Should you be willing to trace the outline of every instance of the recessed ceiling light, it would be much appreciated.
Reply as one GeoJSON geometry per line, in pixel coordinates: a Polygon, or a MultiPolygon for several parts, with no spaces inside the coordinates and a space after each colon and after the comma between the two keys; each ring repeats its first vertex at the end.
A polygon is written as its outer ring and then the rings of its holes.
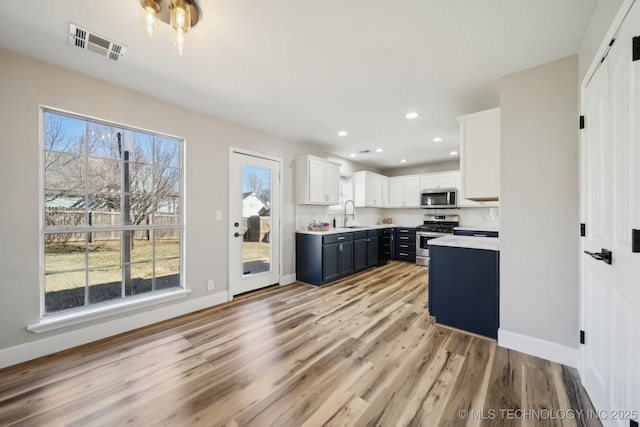
{"type": "Polygon", "coordinates": [[[351,153],[349,156],[349,157],[353,157],[351,158],[356,157],[356,154],[355,153],[351,153]]]}
{"type": "Polygon", "coordinates": [[[435,137],[431,140],[434,142],[442,142],[443,140],[443,138],[441,137],[435,137]]]}
{"type": "Polygon", "coordinates": [[[414,119],[418,117],[418,113],[416,112],[408,112],[405,117],[408,119],[414,119]]]}
{"type": "Polygon", "coordinates": [[[458,155],[458,151],[452,151],[448,154],[452,156],[458,155]]]}
{"type": "Polygon", "coordinates": [[[347,132],[343,130],[342,130],[337,133],[339,137],[340,136],[343,137],[348,136],[348,132],[347,132]]]}
{"type": "Polygon", "coordinates": [[[400,163],[406,163],[407,161],[407,159],[402,159],[401,158],[400,163]]]}
{"type": "Polygon", "coordinates": [[[377,148],[375,151],[379,153],[384,151],[383,148],[377,148]]]}

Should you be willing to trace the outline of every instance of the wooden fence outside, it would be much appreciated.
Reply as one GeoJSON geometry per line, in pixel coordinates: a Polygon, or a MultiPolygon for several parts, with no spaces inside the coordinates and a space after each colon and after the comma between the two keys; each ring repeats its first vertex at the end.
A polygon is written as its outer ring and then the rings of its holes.
{"type": "MultiPolygon", "coordinates": [[[[120,212],[114,211],[90,211],[87,218],[84,210],[71,210],[64,208],[52,208],[46,208],[45,213],[45,227],[81,226],[87,225],[94,226],[117,226],[121,225],[120,212]],[[88,225],[86,222],[88,218],[88,225]]],[[[79,233],[72,232],[68,233],[61,233],[45,234],[45,243],[80,242],[85,241],[85,233],[79,233]]],[[[154,225],[175,225],[179,228],[179,215],[173,214],[160,214],[156,213],[154,216],[154,225]]],[[[121,231],[101,231],[91,233],[90,240],[120,240],[121,231]]],[[[180,229],[171,229],[155,230],[156,239],[175,239],[179,238],[180,229]]],[[[133,238],[137,240],[148,240],[150,235],[148,230],[139,230],[133,232],[133,238]]]]}

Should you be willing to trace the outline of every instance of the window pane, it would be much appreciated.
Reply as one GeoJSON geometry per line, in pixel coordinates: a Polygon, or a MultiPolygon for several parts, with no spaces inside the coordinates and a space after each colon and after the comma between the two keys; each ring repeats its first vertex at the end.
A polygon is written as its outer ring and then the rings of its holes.
{"type": "Polygon", "coordinates": [[[116,159],[121,159],[121,152],[122,148],[118,141],[118,133],[122,134],[122,130],[117,128],[95,123],[89,123],[89,131],[87,137],[87,154],[91,156],[116,159]]]}
{"type": "Polygon", "coordinates": [[[45,311],[49,313],[81,306],[85,305],[85,282],[86,274],[84,270],[77,272],[69,272],[45,275],[45,311]]]}
{"type": "Polygon", "coordinates": [[[114,267],[89,270],[89,303],[92,304],[119,298],[122,296],[122,270],[120,266],[114,267]]]}
{"type": "Polygon", "coordinates": [[[129,161],[151,164],[153,163],[153,137],[152,135],[131,131],[125,131],[125,146],[129,153],[129,161]]]}
{"type": "Polygon", "coordinates": [[[127,296],[140,294],[152,291],[153,289],[152,285],[153,273],[153,262],[147,262],[143,263],[130,264],[131,278],[131,284],[125,287],[125,293],[127,296]]]}
{"type": "Polygon", "coordinates": [[[180,168],[180,145],[178,140],[156,136],[155,139],[155,156],[154,163],[158,165],[169,166],[176,168],[180,168]]]}
{"type": "Polygon", "coordinates": [[[180,287],[180,272],[179,267],[180,263],[180,259],[172,259],[170,260],[164,260],[156,261],[155,266],[155,285],[157,290],[180,287]]]}
{"type": "MultiPolygon", "coordinates": [[[[153,192],[153,166],[146,164],[133,162],[129,162],[129,193],[146,193],[148,194],[153,192]]],[[[125,189],[126,187],[126,181],[125,183],[125,189]]]]}
{"type": "Polygon", "coordinates": [[[180,257],[180,229],[162,229],[160,230],[155,230],[155,243],[156,259],[165,258],[180,257]]]}
{"type": "Polygon", "coordinates": [[[153,260],[153,230],[141,230],[133,234],[135,235],[132,243],[131,256],[131,262],[149,261],[153,260]]]}
{"type": "Polygon", "coordinates": [[[154,181],[154,191],[159,197],[172,196],[180,196],[180,170],[175,168],[165,167],[156,167],[156,177],[154,181]]]}
{"type": "Polygon", "coordinates": [[[90,157],[88,160],[88,187],[90,192],[97,193],[103,192],[106,193],[119,193],[121,189],[122,176],[121,178],[120,160],[105,159],[90,157]]]}
{"type": "MultiPolygon", "coordinates": [[[[45,241],[44,245],[45,253],[45,274],[64,271],[85,269],[86,265],[86,250],[85,243],[86,233],[54,233],[50,234],[45,234],[45,241]]],[[[63,279],[62,276],[56,276],[53,282],[50,281],[46,283],[47,292],[61,289],[60,286],[64,289],[65,284],[57,281],[63,279]]],[[[84,278],[82,283],[84,286],[84,278]]]]}
{"type": "Polygon", "coordinates": [[[72,154],[49,152],[45,154],[45,189],[50,190],[72,191],[80,193],[84,193],[86,176],[86,166],[85,157],[72,154]]]}
{"type": "Polygon", "coordinates": [[[153,224],[160,225],[174,224],[178,225],[180,221],[179,210],[179,197],[166,197],[158,200],[153,213],[153,224]]]}
{"type": "Polygon", "coordinates": [[[45,206],[44,221],[45,227],[55,227],[70,226],[85,225],[87,220],[85,206],[85,196],[71,192],[57,192],[47,190],[45,193],[45,206]]]}
{"type": "Polygon", "coordinates": [[[86,123],[84,120],[72,118],[52,113],[46,113],[44,119],[45,123],[44,142],[46,151],[54,151],[81,154],[85,153],[84,144],[84,136],[86,127],[86,123]]]}
{"type": "Polygon", "coordinates": [[[90,268],[95,267],[120,266],[121,262],[121,238],[122,232],[114,231],[108,232],[95,232],[89,234],[88,253],[88,262],[90,268]]]}

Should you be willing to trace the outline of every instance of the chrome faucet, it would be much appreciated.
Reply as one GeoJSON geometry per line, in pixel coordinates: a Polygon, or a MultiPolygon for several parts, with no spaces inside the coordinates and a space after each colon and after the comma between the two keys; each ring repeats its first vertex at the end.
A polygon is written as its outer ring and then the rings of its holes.
{"type": "Polygon", "coordinates": [[[344,215],[344,226],[346,229],[347,225],[347,205],[350,201],[352,204],[352,217],[354,221],[355,219],[355,205],[353,201],[354,200],[348,200],[345,202],[344,215]]]}

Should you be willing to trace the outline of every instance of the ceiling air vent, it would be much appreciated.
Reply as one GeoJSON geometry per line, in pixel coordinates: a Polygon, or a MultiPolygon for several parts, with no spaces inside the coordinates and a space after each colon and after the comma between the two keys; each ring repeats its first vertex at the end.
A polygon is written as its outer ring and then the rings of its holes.
{"type": "Polygon", "coordinates": [[[127,47],[123,45],[107,39],[88,30],[80,27],[72,23],[70,23],[69,41],[70,45],[83,49],[114,61],[117,61],[126,53],[127,47]]]}

